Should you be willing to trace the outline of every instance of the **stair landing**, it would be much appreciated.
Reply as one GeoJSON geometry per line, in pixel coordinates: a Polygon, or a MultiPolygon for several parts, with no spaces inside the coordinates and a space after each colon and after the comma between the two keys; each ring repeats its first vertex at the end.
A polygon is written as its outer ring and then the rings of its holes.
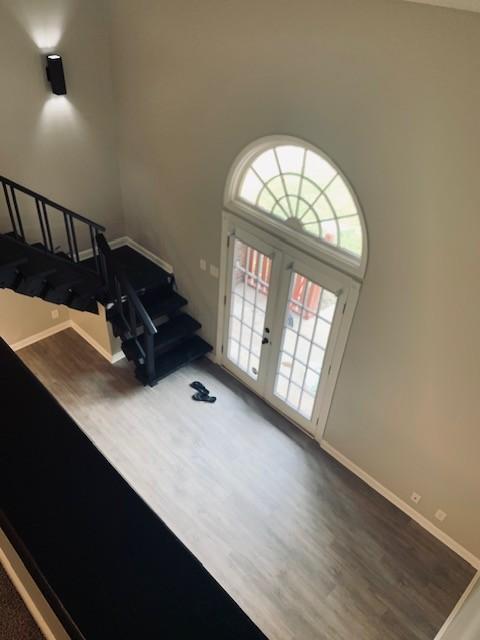
{"type": "MultiPolygon", "coordinates": [[[[163,284],[168,287],[172,278],[171,274],[135,250],[128,246],[123,246],[112,250],[112,254],[115,260],[122,265],[129,280],[137,292],[141,293],[147,290],[160,287],[163,284]]],[[[93,257],[92,258],[82,261],[81,265],[95,271],[95,263],[93,257]]]]}

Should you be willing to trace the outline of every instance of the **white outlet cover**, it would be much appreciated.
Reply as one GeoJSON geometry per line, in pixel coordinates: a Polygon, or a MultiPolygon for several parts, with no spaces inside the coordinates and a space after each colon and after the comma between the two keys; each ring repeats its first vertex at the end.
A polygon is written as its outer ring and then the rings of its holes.
{"type": "Polygon", "coordinates": [[[51,311],[51,315],[52,319],[58,319],[59,315],[59,313],[58,309],[55,309],[51,311]]]}
{"type": "Polygon", "coordinates": [[[219,277],[219,268],[216,266],[211,264],[210,267],[210,275],[215,278],[218,279],[219,277]]]}
{"type": "Polygon", "coordinates": [[[435,518],[441,522],[442,522],[446,519],[447,515],[444,511],[440,510],[436,510],[438,511],[435,514],[435,518]]]}
{"type": "Polygon", "coordinates": [[[419,503],[421,499],[421,495],[417,494],[419,493],[414,492],[411,496],[411,501],[417,504],[419,503]]]}
{"type": "Polygon", "coordinates": [[[200,259],[200,268],[202,271],[206,271],[207,267],[207,263],[205,259],[201,258],[203,259],[200,259]]]}

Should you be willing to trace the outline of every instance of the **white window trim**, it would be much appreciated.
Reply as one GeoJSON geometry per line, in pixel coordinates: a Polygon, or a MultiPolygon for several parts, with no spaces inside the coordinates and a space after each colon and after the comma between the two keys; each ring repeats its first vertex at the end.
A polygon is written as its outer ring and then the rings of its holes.
{"type": "Polygon", "coordinates": [[[264,228],[274,232],[276,236],[294,246],[361,281],[364,277],[366,271],[368,254],[368,235],[362,208],[358,197],[350,182],[343,172],[331,158],[312,144],[299,138],[285,135],[271,135],[256,140],[242,150],[235,160],[228,175],[224,195],[224,206],[227,211],[237,214],[264,228]],[[338,173],[350,190],[356,206],[362,230],[362,256],[358,258],[352,254],[333,247],[321,239],[311,238],[302,233],[298,232],[246,202],[240,200],[236,197],[240,190],[241,182],[246,171],[253,159],[263,152],[275,146],[286,145],[301,146],[317,154],[330,164],[338,173]]]}

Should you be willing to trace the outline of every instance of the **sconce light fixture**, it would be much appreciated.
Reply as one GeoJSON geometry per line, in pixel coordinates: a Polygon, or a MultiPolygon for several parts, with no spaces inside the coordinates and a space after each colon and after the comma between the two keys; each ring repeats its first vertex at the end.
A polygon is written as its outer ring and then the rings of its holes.
{"type": "Polygon", "coordinates": [[[49,54],[47,57],[47,63],[46,70],[47,78],[51,85],[52,92],[57,95],[66,95],[67,92],[61,55],[55,54],[49,54]]]}

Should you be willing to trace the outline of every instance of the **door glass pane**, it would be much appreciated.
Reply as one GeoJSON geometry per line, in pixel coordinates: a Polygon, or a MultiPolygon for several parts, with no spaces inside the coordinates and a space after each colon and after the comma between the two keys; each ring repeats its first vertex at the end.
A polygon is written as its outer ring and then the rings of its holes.
{"type": "Polygon", "coordinates": [[[228,359],[253,379],[257,381],[260,363],[261,347],[264,331],[272,263],[271,259],[236,238],[234,242],[233,253],[233,260],[227,353],[228,359]]]}
{"type": "Polygon", "coordinates": [[[284,322],[280,354],[277,367],[274,394],[307,419],[311,419],[324,361],[325,352],[329,338],[338,297],[302,275],[293,272],[291,277],[288,302],[284,322]]]}

